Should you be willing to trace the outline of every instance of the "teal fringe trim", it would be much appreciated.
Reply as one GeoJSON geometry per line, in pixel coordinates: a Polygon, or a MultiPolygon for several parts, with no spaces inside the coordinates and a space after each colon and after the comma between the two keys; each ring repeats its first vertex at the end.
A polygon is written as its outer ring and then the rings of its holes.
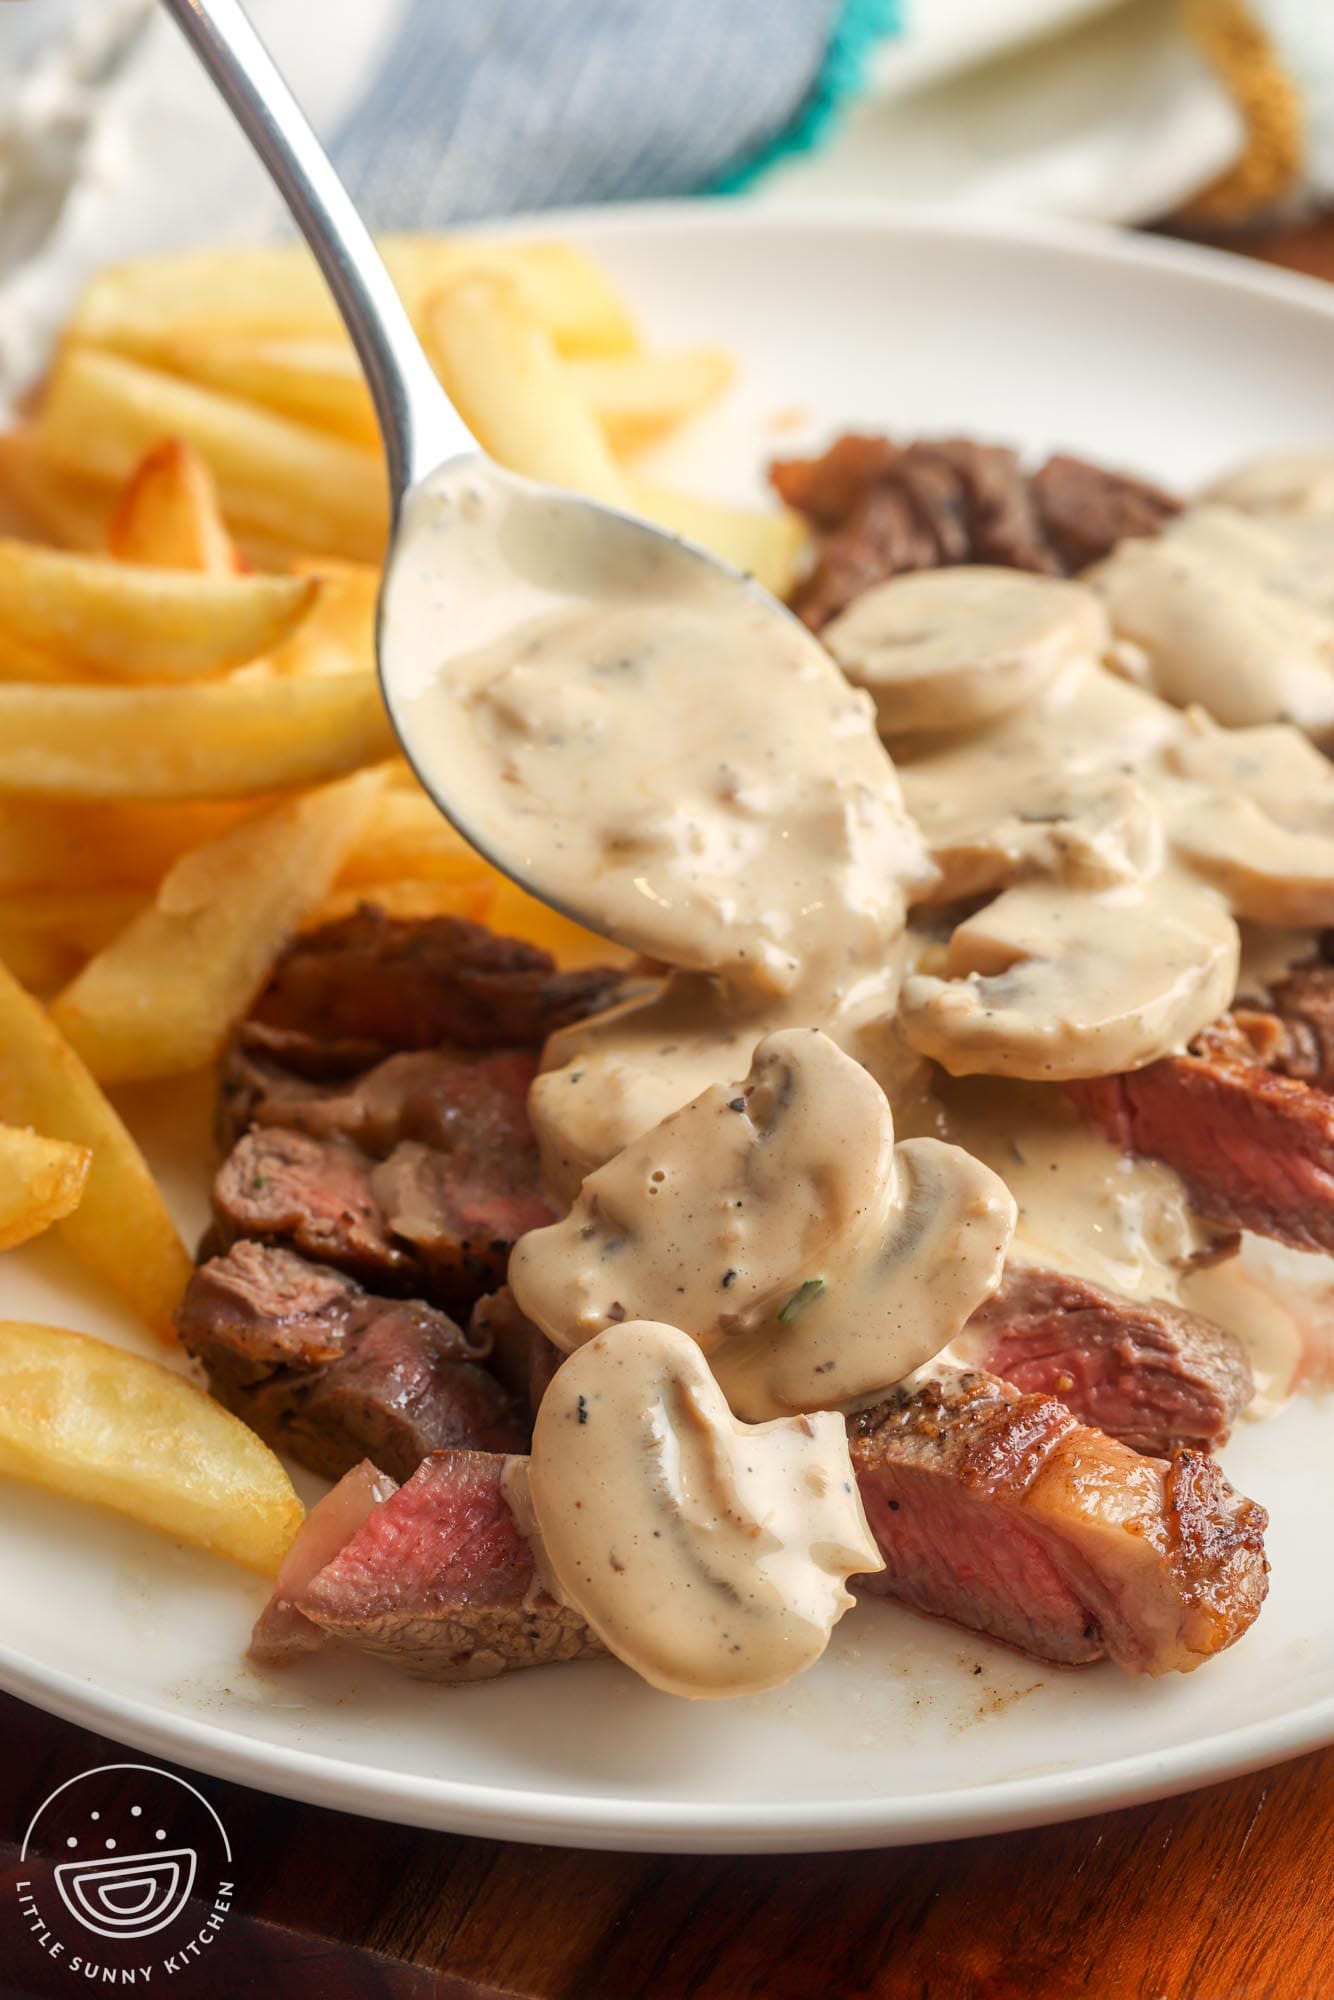
{"type": "Polygon", "coordinates": [[[754,156],[718,180],[710,192],[729,194],[746,190],[780,160],[811,151],[821,143],[844,108],[863,88],[868,58],[876,43],[899,30],[901,23],[899,0],[846,0],[833,32],[819,77],[793,123],[754,156]]]}

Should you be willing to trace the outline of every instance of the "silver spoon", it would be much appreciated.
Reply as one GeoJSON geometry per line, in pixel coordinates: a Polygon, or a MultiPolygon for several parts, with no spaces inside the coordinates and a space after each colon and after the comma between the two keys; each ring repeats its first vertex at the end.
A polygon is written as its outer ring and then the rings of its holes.
{"type": "Polygon", "coordinates": [[[562,823],[573,831],[583,809],[566,798],[521,829],[488,808],[486,791],[472,784],[478,753],[462,732],[430,727],[427,684],[438,664],[409,642],[411,613],[424,610],[407,569],[422,528],[452,531],[453,542],[435,544],[452,596],[425,607],[437,651],[449,652],[449,633],[466,624],[468,652],[501,641],[563,591],[597,603],[600,594],[641,603],[693,595],[713,611],[737,612],[775,653],[812,652],[837,680],[836,670],[787,610],[742,574],[693,545],[613,508],[509,474],[489,461],[439,384],[366,226],[294,97],[237,0],[163,0],[267,168],[320,265],[359,355],[383,434],[391,493],[391,526],[377,629],[378,670],[386,704],[403,749],[438,806],[469,843],[529,892],[576,921],[632,947],[689,964],[710,961],[664,932],[661,908],[638,924],[633,897],[595,897],[592,880],[559,865],[562,823]],[[507,551],[501,564],[489,559],[500,542],[507,551]],[[530,553],[538,541],[546,553],[539,564],[530,553]],[[520,532],[538,521],[541,536],[520,532]]]}

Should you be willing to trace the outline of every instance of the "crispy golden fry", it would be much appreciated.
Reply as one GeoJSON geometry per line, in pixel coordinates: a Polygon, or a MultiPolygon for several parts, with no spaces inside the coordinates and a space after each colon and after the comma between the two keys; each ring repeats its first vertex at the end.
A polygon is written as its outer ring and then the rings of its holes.
{"type": "Polygon", "coordinates": [[[109,688],[0,686],[0,794],[79,800],[183,801],[250,797],[327,780],[386,757],[394,744],[374,677],[360,674],[201,683],[178,687],[109,688]]]}
{"type": "MultiPolygon", "coordinates": [[[[69,331],[75,337],[157,360],[164,342],[183,335],[252,334],[342,336],[342,325],[326,285],[303,246],[289,245],[159,255],[112,266],[93,279],[77,305],[69,331]]],[[[415,316],[431,293],[461,269],[481,267],[506,273],[518,287],[526,309],[566,353],[632,353],[637,343],[633,322],[604,271],[581,250],[561,242],[498,243],[425,235],[383,237],[380,247],[409,312],[415,316]]]]}
{"type": "Polygon", "coordinates": [[[390,785],[375,800],[337,878],[341,887],[419,877],[465,888],[495,877],[495,871],[455,830],[423,790],[413,782],[412,786],[390,785]]]}
{"type": "Polygon", "coordinates": [[[27,1128],[0,1125],[0,1251],[14,1248],[72,1213],[80,1201],[92,1156],[86,1147],[46,1137],[27,1128]]]}
{"type": "Polygon", "coordinates": [[[280,1462],[255,1433],[188,1380],[160,1364],[87,1336],[51,1327],[0,1321],[0,1472],[78,1499],[97,1504],[268,1575],[274,1574],[304,1516],[301,1505],[280,1462]]]}
{"type": "Polygon", "coordinates": [[[734,375],[734,365],[726,350],[702,347],[674,352],[577,359],[567,364],[572,385],[598,420],[613,451],[629,455],[658,442],[702,410],[725,390],[734,375]]]}
{"type": "Polygon", "coordinates": [[[103,548],[115,497],[111,488],[104,483],[79,478],[52,465],[44,455],[31,426],[0,435],[0,489],[31,531],[59,547],[92,552],[103,548]]]}
{"type": "Polygon", "coordinates": [[[146,899],[142,890],[92,889],[22,891],[0,896],[0,959],[30,991],[47,998],[67,985],[93,952],[103,948],[142,908],[146,899]]]}
{"type": "Polygon", "coordinates": [[[149,890],[183,852],[218,836],[248,809],[242,803],[154,804],[78,804],[37,799],[0,798],[0,899],[33,890],[76,892],[111,889],[149,890]]]}
{"type": "Polygon", "coordinates": [[[0,629],[0,682],[9,681],[59,685],[79,680],[83,675],[78,663],[60,658],[57,654],[0,629]]]}
{"type": "Polygon", "coordinates": [[[180,440],[171,437],[146,453],[132,474],[108,526],[107,544],[110,554],[120,562],[224,576],[235,573],[243,566],[223,519],[211,470],[198,452],[180,440]]]}
{"type": "Polygon", "coordinates": [[[374,674],[376,663],[376,616],[381,572],[374,567],[325,559],[298,561],[297,572],[317,578],[321,591],[311,611],[291,636],[269,654],[269,664],[278,675],[374,674]]]}
{"type": "Polygon", "coordinates": [[[630,964],[633,954],[577,924],[526,893],[506,877],[497,877],[497,887],[487,920],[493,928],[504,935],[522,938],[550,952],[561,965],[572,967],[599,964],[630,964]]]}
{"type": "Polygon", "coordinates": [[[52,1018],[96,1077],[108,1082],[184,1074],[212,1060],[259,990],[278,952],[328,890],[384,778],[378,772],[365,772],[247,817],[215,841],[184,856],[166,876],[153,903],[97,954],[52,1006],[52,1018]]]}
{"type": "Polygon", "coordinates": [[[101,1090],[40,1005],[0,965],[0,1119],[90,1148],[93,1158],[80,1206],[58,1226],[71,1249],[115,1287],[159,1335],[172,1339],[171,1317],[188,1279],[192,1263],[137,1146],[101,1090]]]}
{"type": "Polygon", "coordinates": [[[241,333],[186,333],[167,340],[150,358],[161,368],[218,391],[277,411],[294,420],[377,451],[381,440],[369,392],[356,355],[346,339],[317,335],[285,336],[241,333]]]}
{"type": "Polygon", "coordinates": [[[176,680],[217,673],[258,657],[291,633],[319,593],[315,579],[229,575],[197,576],[173,569],[148,569],[79,554],[42,549],[22,542],[0,542],[0,633],[11,632],[20,644],[47,649],[58,657],[83,662],[100,673],[134,681],[176,680]]]}
{"type": "Polygon", "coordinates": [[[786,597],[796,580],[806,543],[806,531],[796,516],[784,511],[761,511],[708,500],[637,481],[631,481],[630,505],[647,518],[694,541],[753,577],[778,597],[786,597]]]}
{"type": "Polygon", "coordinates": [[[422,334],[429,356],[448,394],[484,447],[501,463],[533,478],[564,486],[615,505],[628,505],[626,484],[595,418],[575,389],[547,331],[526,313],[519,288],[504,276],[475,271],[454,279],[431,298],[422,315],[422,334]]]}
{"type": "Polygon", "coordinates": [[[122,357],[75,343],[63,348],[33,422],[44,459],[87,480],[120,482],[128,478],[143,454],[168,434],[186,440],[200,452],[213,470],[227,521],[245,547],[250,530],[286,547],[361,561],[378,561],[383,550],[388,519],[386,479],[376,453],[315,431],[279,415],[122,357]]]}

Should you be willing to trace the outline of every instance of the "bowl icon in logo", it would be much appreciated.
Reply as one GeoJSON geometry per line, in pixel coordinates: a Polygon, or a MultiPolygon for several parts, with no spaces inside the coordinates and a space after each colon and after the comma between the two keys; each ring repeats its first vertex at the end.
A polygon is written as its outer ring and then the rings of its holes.
{"type": "Polygon", "coordinates": [[[67,1910],[79,1923],[103,1937],[132,1939],[147,1937],[168,1926],[184,1906],[194,1882],[198,1857],[192,1847],[92,1860],[71,1860],[55,1866],[56,1885],[67,1910]]]}

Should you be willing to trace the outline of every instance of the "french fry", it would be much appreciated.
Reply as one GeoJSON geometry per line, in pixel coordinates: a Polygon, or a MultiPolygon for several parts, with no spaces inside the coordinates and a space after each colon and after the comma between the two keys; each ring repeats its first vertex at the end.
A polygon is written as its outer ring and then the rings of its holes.
{"type": "Polygon", "coordinates": [[[0,941],[13,930],[24,930],[53,938],[82,959],[104,948],[142,908],[145,898],[142,891],[122,888],[29,890],[0,897],[0,941]]]}
{"type": "Polygon", "coordinates": [[[18,1246],[72,1213],[81,1198],[92,1156],[87,1147],[45,1137],[26,1128],[0,1125],[0,1252],[18,1246]]]}
{"type": "Polygon", "coordinates": [[[72,1251],[116,1288],[157,1334],[172,1339],[171,1317],[187,1283],[192,1263],[137,1145],[97,1084],[41,1006],[4,967],[0,965],[0,1118],[88,1148],[93,1156],[80,1206],[57,1226],[72,1251]]]}
{"type": "Polygon", "coordinates": [[[378,772],[365,772],[245,818],[215,841],[184,856],[165,877],[154,901],[96,956],[52,1005],[52,1019],[96,1077],[111,1082],[184,1074],[211,1061],[258,991],[279,951],[328,890],[383,780],[378,772]]]}
{"type": "MultiPolygon", "coordinates": [[[[74,337],[158,360],[162,342],[184,334],[261,333],[281,335],[342,336],[342,323],[322,277],[304,246],[286,245],[157,255],[109,267],[91,281],[75,309],[70,331],[74,337]]],[[[431,293],[460,270],[480,267],[505,273],[518,286],[526,309],[566,353],[627,354],[638,346],[633,322],[606,274],[587,254],[564,242],[497,243],[426,235],[401,235],[382,238],[379,246],[409,312],[415,316],[431,293]]]]}
{"type": "Polygon", "coordinates": [[[346,340],[318,335],[222,334],[186,333],[164,341],[150,359],[170,372],[242,400],[263,405],[299,422],[378,451],[380,436],[370,395],[355,352],[346,340]]]}
{"type": "Polygon", "coordinates": [[[706,407],[725,390],[735,373],[731,357],[720,348],[702,347],[671,353],[583,358],[567,362],[571,384],[596,417],[613,452],[629,455],[658,442],[706,407]]]}
{"type": "Polygon", "coordinates": [[[628,504],[626,484],[597,422],[575,389],[547,331],[526,313],[519,288],[507,277],[474,271],[457,278],[434,295],[423,311],[422,332],[427,351],[446,391],[482,445],[501,463],[529,477],[568,488],[620,507],[628,504]]]}
{"type": "Polygon", "coordinates": [[[578,925],[531,896],[506,877],[499,877],[487,921],[500,933],[524,939],[550,952],[562,966],[573,967],[600,964],[630,964],[633,954],[578,925]]]}
{"type": "Polygon", "coordinates": [[[109,484],[85,479],[56,467],[45,458],[31,426],[0,435],[0,489],[35,534],[59,547],[92,552],[103,548],[115,494],[109,484]]]}
{"type": "Polygon", "coordinates": [[[221,514],[215,485],[207,463],[192,447],[173,437],[153,448],[140,460],[123,492],[107,529],[107,548],[119,562],[225,576],[243,567],[221,514]]]}
{"type": "Polygon", "coordinates": [[[279,415],[114,354],[75,343],[63,348],[32,424],[45,461],[90,481],[124,482],[145,452],[170,434],[195,446],[213,470],[227,521],[244,545],[249,530],[289,547],[361,561],[378,561],[383,551],[389,515],[384,467],[376,453],[315,431],[279,415]]]}
{"type": "Polygon", "coordinates": [[[275,1573],[303,1518],[303,1509],[279,1460],[252,1430],[188,1380],[160,1364],[88,1336],[51,1327],[0,1321],[0,1473],[103,1507],[270,1576],[275,1573]]]}
{"type": "Polygon", "coordinates": [[[337,878],[341,887],[417,878],[458,886],[461,892],[496,875],[487,862],[468,844],[415,782],[411,788],[389,785],[375,800],[337,878]]]}
{"type": "Polygon", "coordinates": [[[375,679],[370,674],[196,683],[178,687],[103,688],[0,685],[0,794],[88,801],[185,801],[251,797],[330,779],[386,757],[395,746],[375,679]]]}
{"type": "MultiPolygon", "coordinates": [[[[248,808],[239,803],[157,804],[79,804],[33,799],[0,799],[0,900],[35,891],[65,893],[152,888],[181,853],[218,836],[248,808]]],[[[48,902],[46,893],[33,901],[48,902]]]]}
{"type": "Polygon", "coordinates": [[[175,569],[149,569],[13,541],[0,543],[0,648],[6,631],[22,646],[42,648],[58,657],[83,662],[100,673],[131,680],[176,680],[217,673],[258,657],[291,633],[319,593],[314,578],[191,575],[175,569]]]}
{"type": "Polygon", "coordinates": [[[318,578],[321,591],[311,611],[288,639],[270,653],[268,662],[277,675],[373,674],[376,666],[376,617],[381,573],[374,567],[322,559],[297,561],[297,572],[318,578]]]}
{"type": "Polygon", "coordinates": [[[749,575],[778,597],[787,597],[796,579],[806,544],[806,531],[797,517],[789,512],[745,508],[685,494],[635,480],[631,482],[630,505],[638,512],[659,525],[696,542],[749,575]]]}

